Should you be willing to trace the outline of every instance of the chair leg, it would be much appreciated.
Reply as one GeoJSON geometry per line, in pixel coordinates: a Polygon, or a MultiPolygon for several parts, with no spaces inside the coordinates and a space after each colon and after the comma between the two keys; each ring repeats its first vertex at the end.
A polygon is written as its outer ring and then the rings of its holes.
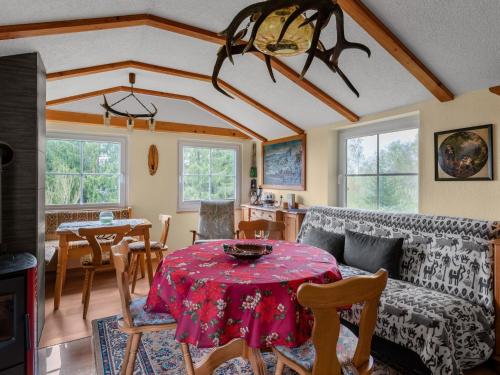
{"type": "Polygon", "coordinates": [[[145,258],[144,254],[141,254],[139,255],[140,263],[141,278],[144,278],[146,276],[145,269],[146,267],[145,262],[145,258]]]}
{"type": "Polygon", "coordinates": [[[134,293],[135,291],[136,283],[140,265],[139,259],[140,255],[138,254],[135,255],[136,259],[135,264],[135,269],[133,273],[132,284],[131,289],[131,293],[134,293]]]}
{"type": "Polygon", "coordinates": [[[132,335],[131,345],[130,349],[130,353],[128,359],[125,375],[132,375],[134,371],[136,358],[138,349],[140,342],[142,334],[141,333],[137,333],[132,335]]]}
{"type": "Polygon", "coordinates": [[[124,357],[122,363],[121,369],[120,371],[120,375],[125,375],[127,367],[129,360],[132,342],[133,335],[128,335],[127,343],[126,348],[124,353],[124,357]]]}
{"type": "Polygon", "coordinates": [[[90,295],[92,287],[95,270],[91,269],[90,271],[89,269],[89,278],[85,297],[83,315],[83,319],[86,319],[89,305],[90,295]]]}
{"type": "Polygon", "coordinates": [[[82,298],[81,303],[84,304],[85,300],[85,298],[87,290],[89,277],[89,271],[87,270],[85,270],[85,274],[83,286],[82,293],[82,298]]]}
{"type": "Polygon", "coordinates": [[[282,374],[284,370],[284,362],[283,362],[278,358],[276,366],[275,375],[282,375],[282,374]]]}
{"type": "Polygon", "coordinates": [[[160,261],[164,258],[163,257],[162,251],[157,251],[156,254],[156,256],[158,260],[158,262],[162,262],[160,261]]]}
{"type": "Polygon", "coordinates": [[[130,280],[131,282],[134,276],[135,268],[135,253],[129,253],[130,255],[130,262],[129,266],[130,274],[130,280]]]}
{"type": "Polygon", "coordinates": [[[130,265],[129,270],[130,268],[130,282],[133,280],[135,272],[136,272],[136,266],[137,258],[136,260],[137,254],[135,253],[129,253],[131,254],[130,265]]]}
{"type": "Polygon", "coordinates": [[[189,345],[185,343],[181,343],[181,348],[183,355],[185,366],[185,370],[186,368],[187,375],[195,375],[195,372],[193,363],[191,355],[189,349],[189,345]]]}

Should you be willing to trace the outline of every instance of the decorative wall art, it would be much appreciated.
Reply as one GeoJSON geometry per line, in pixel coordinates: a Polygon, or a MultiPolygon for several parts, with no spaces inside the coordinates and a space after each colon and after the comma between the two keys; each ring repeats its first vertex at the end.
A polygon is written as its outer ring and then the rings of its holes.
{"type": "Polygon", "coordinates": [[[299,135],[266,142],[262,144],[262,156],[263,188],[295,190],[306,190],[306,135],[299,135]]]}
{"type": "Polygon", "coordinates": [[[159,154],[156,145],[150,145],[148,153],[148,164],[149,172],[151,176],[155,175],[157,171],[159,162],[159,154]]]}
{"type": "Polygon", "coordinates": [[[434,134],[435,159],[435,180],[440,181],[450,181],[457,180],[461,181],[472,180],[493,180],[493,128],[490,123],[489,125],[484,125],[439,132],[434,134]]]}

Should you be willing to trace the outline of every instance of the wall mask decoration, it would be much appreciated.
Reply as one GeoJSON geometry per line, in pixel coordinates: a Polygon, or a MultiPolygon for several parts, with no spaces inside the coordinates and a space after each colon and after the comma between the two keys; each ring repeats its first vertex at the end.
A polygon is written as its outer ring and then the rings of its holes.
{"type": "Polygon", "coordinates": [[[155,175],[157,171],[159,162],[159,154],[156,145],[152,145],[149,147],[148,156],[148,164],[149,172],[151,176],[155,175]]]}
{"type": "Polygon", "coordinates": [[[306,190],[306,134],[284,138],[262,143],[262,164],[263,188],[274,189],[299,190],[306,190]]]}
{"type": "Polygon", "coordinates": [[[484,125],[438,132],[434,134],[435,162],[435,181],[451,181],[456,180],[460,181],[475,180],[493,180],[493,127],[490,123],[489,125],[484,125]]]}

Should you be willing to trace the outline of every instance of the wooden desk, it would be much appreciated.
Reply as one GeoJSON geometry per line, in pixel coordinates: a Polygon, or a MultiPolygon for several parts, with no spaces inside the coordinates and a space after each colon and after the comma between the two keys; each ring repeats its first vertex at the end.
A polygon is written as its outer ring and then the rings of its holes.
{"type": "Polygon", "coordinates": [[[114,220],[112,224],[102,224],[98,221],[87,221],[63,223],[59,226],[56,232],[59,237],[59,244],[58,259],[54,297],[54,311],[59,308],[62,290],[66,276],[69,243],[73,241],[81,241],[85,239],[77,235],[80,227],[100,227],[118,225],[129,225],[133,228],[126,236],[138,236],[142,237],[145,243],[146,257],[146,265],[149,283],[151,285],[153,277],[153,273],[151,257],[150,242],[150,235],[149,231],[152,226],[151,222],[145,219],[121,219],[119,220],[114,220]]]}
{"type": "Polygon", "coordinates": [[[296,241],[299,232],[305,215],[303,212],[295,212],[279,208],[258,206],[247,204],[242,204],[242,220],[249,221],[263,219],[271,221],[283,221],[285,224],[285,231],[284,240],[292,242],[296,241]]]}

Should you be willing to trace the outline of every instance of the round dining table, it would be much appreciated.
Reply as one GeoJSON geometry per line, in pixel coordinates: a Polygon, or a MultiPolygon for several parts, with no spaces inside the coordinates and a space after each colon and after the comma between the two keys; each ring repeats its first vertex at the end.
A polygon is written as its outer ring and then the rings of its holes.
{"type": "Polygon", "coordinates": [[[195,374],[210,374],[222,363],[232,358],[241,356],[249,360],[255,374],[266,374],[260,350],[277,345],[296,347],[308,340],[311,334],[313,319],[312,312],[298,304],[296,295],[298,287],[305,282],[324,284],[342,280],[335,258],[326,251],[306,244],[268,240],[226,240],[195,245],[179,250],[164,258],[156,271],[145,308],[149,313],[169,313],[177,320],[176,340],[203,348],[214,348],[195,368],[195,374]],[[272,253],[255,260],[239,260],[224,252],[222,244],[257,243],[272,245],[272,253]]]}

